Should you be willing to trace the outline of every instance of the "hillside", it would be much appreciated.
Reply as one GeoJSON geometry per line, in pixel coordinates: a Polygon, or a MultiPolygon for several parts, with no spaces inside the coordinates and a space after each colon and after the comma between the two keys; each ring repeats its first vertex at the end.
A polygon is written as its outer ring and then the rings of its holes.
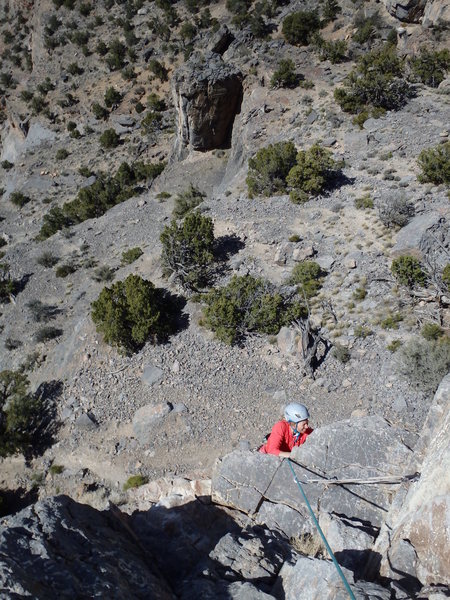
{"type": "Polygon", "coordinates": [[[258,448],[288,401],[298,400],[309,406],[313,428],[360,417],[381,417],[414,436],[421,432],[434,392],[450,367],[449,95],[448,4],[439,1],[399,4],[356,1],[292,2],[100,0],[97,4],[74,0],[0,0],[0,238],[2,258],[0,289],[1,404],[0,485],[8,512],[60,492],[99,509],[129,500],[122,488],[130,476],[210,478],[215,460],[248,443],[258,448]],[[128,280],[131,317],[122,305],[107,306],[105,290],[128,280]],[[194,250],[176,246],[175,229],[193,240],[194,250]],[[9,407],[17,400],[27,406],[18,417],[9,407]],[[148,292],[155,304],[140,302],[148,292]],[[41,407],[31,419],[28,406],[41,407]],[[212,226],[212,242],[204,232],[212,226]],[[8,388],[11,376],[18,389],[8,388]]]}

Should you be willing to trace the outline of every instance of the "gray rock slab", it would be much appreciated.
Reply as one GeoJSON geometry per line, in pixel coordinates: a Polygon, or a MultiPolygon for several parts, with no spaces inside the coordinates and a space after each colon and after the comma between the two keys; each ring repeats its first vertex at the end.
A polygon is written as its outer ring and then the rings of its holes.
{"type": "Polygon", "coordinates": [[[398,233],[396,243],[391,252],[393,258],[406,254],[414,256],[418,258],[422,258],[422,251],[421,247],[424,237],[428,231],[437,226],[442,217],[439,213],[433,211],[415,217],[404,227],[398,233]]]}
{"type": "Polygon", "coordinates": [[[152,365],[149,365],[144,368],[144,371],[142,377],[142,381],[146,384],[150,386],[156,383],[161,380],[164,374],[163,370],[159,368],[152,365]]]}
{"type": "Polygon", "coordinates": [[[74,424],[78,429],[87,431],[91,431],[96,430],[98,426],[93,417],[87,413],[83,413],[75,420],[74,424]]]}
{"type": "Polygon", "coordinates": [[[326,271],[330,271],[333,265],[334,265],[335,260],[332,256],[326,255],[328,256],[323,256],[316,258],[315,262],[317,262],[321,268],[325,270],[326,271]]]}
{"type": "MultiPolygon", "coordinates": [[[[335,600],[348,600],[348,593],[333,563],[329,561],[306,557],[299,557],[295,563],[286,562],[282,568],[272,591],[275,597],[287,600],[335,600]],[[298,594],[301,589],[301,595],[298,594]]],[[[387,600],[391,598],[390,591],[383,588],[377,584],[362,582],[355,584],[352,573],[343,567],[343,572],[357,600],[387,600]]]]}
{"type": "Polygon", "coordinates": [[[226,577],[231,580],[255,580],[272,577],[274,581],[276,575],[281,568],[287,553],[286,544],[283,544],[267,530],[259,530],[257,535],[251,531],[244,530],[241,534],[228,534],[221,538],[216,546],[209,556],[212,560],[226,568],[226,577]]]}
{"type": "Polygon", "coordinates": [[[306,506],[295,509],[285,505],[269,502],[263,502],[260,507],[256,516],[257,521],[265,525],[270,529],[279,531],[288,538],[300,536],[307,533],[309,534],[313,532],[313,526],[310,518],[307,512],[306,506]]]}
{"type": "Polygon", "coordinates": [[[166,416],[171,412],[172,406],[168,403],[159,403],[155,405],[146,405],[140,408],[134,415],[132,422],[133,432],[140,443],[144,445],[150,443],[153,437],[153,428],[166,416]]]}
{"type": "Polygon", "coordinates": [[[214,471],[212,479],[212,501],[218,504],[237,508],[243,512],[252,514],[256,511],[264,494],[280,464],[280,459],[274,456],[266,455],[255,452],[247,452],[235,451],[217,462],[214,471]]]}
{"type": "Polygon", "coordinates": [[[174,596],[164,580],[153,567],[154,561],[148,552],[144,552],[123,525],[120,519],[111,511],[100,512],[86,505],[77,503],[66,496],[49,498],[8,517],[3,517],[0,529],[0,589],[4,598],[28,597],[39,598],[100,598],[113,597],[118,600],[128,600],[132,598],[153,598],[157,600],[173,600],[174,596]]]}

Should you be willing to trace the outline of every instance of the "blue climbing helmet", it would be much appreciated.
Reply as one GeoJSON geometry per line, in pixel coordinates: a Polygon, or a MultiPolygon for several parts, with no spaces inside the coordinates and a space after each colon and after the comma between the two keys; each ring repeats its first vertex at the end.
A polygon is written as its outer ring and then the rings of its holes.
{"type": "Polygon", "coordinates": [[[309,414],[308,410],[304,404],[298,403],[289,403],[285,408],[284,414],[286,421],[296,423],[309,419],[309,414]]]}

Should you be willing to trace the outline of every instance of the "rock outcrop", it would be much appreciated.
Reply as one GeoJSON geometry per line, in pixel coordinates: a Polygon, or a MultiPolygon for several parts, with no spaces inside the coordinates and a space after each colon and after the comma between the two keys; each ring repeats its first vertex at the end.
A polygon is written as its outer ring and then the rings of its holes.
{"type": "MultiPolygon", "coordinates": [[[[263,600],[276,597],[288,600],[335,600],[348,597],[345,586],[331,561],[323,559],[326,553],[287,460],[247,450],[233,452],[218,462],[212,481],[191,481],[183,478],[154,482],[130,493],[130,504],[121,512],[113,506],[103,513],[63,496],[49,498],[3,520],[0,529],[0,588],[11,597],[29,595],[35,598],[113,596],[117,598],[193,599],[263,600]]],[[[375,416],[343,421],[316,429],[304,445],[294,450],[290,462],[357,600],[404,600],[412,597],[423,600],[444,598],[449,582],[448,545],[450,452],[448,447],[450,375],[441,383],[420,438],[375,416]],[[421,469],[420,479],[404,477],[414,469],[421,469]],[[383,586],[376,581],[381,572],[383,586]]]]}
{"type": "Polygon", "coordinates": [[[389,13],[403,22],[412,23],[417,23],[421,22],[426,27],[438,24],[440,22],[444,22],[449,19],[450,13],[450,4],[445,0],[408,0],[402,3],[392,0],[384,0],[384,3],[389,13]]]}
{"type": "Polygon", "coordinates": [[[142,551],[137,540],[114,511],[100,512],[88,506],[77,503],[66,496],[58,496],[38,503],[4,520],[0,532],[0,589],[10,597],[54,598],[113,597],[118,599],[141,598],[154,598],[158,600],[171,600],[175,598],[164,579],[158,572],[151,558],[142,551]]]}
{"type": "Polygon", "coordinates": [[[177,134],[174,151],[175,157],[181,158],[190,150],[197,150],[204,151],[227,147],[230,143],[233,124],[236,115],[239,111],[242,99],[242,74],[237,68],[224,62],[219,54],[209,52],[204,55],[196,51],[184,65],[177,70],[172,79],[172,94],[177,113],[177,134]]]}
{"type": "Polygon", "coordinates": [[[392,508],[373,551],[384,557],[381,562],[381,574],[390,578],[401,580],[407,579],[413,591],[423,584],[441,584],[450,585],[450,556],[448,550],[450,545],[450,449],[448,441],[450,437],[450,373],[442,382],[436,394],[409,468],[422,472],[420,478],[408,488],[402,487],[393,501],[392,508]]]}
{"type": "Polygon", "coordinates": [[[400,3],[395,0],[385,0],[385,4],[386,8],[390,14],[402,21],[410,23],[417,23],[422,18],[427,1],[428,0],[410,0],[404,3],[400,3]]]}

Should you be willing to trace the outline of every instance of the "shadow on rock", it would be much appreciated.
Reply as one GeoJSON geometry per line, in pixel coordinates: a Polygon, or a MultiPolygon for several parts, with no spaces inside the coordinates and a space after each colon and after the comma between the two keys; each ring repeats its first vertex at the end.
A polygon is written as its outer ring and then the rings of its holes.
{"type": "Polygon", "coordinates": [[[32,422],[28,425],[31,432],[29,447],[25,449],[24,454],[27,464],[33,458],[42,454],[56,442],[56,435],[59,425],[57,418],[56,401],[60,396],[63,389],[63,385],[61,381],[55,380],[54,381],[44,382],[39,386],[34,395],[34,400],[39,406],[39,411],[33,417],[32,422]]]}
{"type": "Polygon", "coordinates": [[[35,487],[30,490],[26,490],[25,488],[20,487],[13,490],[0,490],[0,517],[12,514],[21,510],[34,503],[38,500],[38,488],[35,487]]]}

